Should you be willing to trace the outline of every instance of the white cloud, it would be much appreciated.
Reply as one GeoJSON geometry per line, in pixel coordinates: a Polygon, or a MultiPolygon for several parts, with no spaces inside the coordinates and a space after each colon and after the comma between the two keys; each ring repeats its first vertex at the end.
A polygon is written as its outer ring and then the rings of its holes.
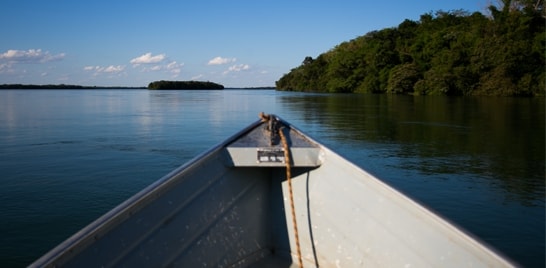
{"type": "Polygon", "coordinates": [[[179,64],[175,61],[174,61],[170,62],[170,63],[166,65],[167,69],[172,70],[172,69],[176,69],[181,67],[185,64],[181,63],[183,64],[179,64]]]}
{"type": "Polygon", "coordinates": [[[247,64],[239,64],[231,66],[222,74],[227,74],[231,72],[238,72],[248,70],[250,69],[250,66],[247,64]]]}
{"type": "Polygon", "coordinates": [[[174,77],[178,76],[181,72],[181,68],[185,65],[183,63],[179,64],[175,61],[172,61],[172,62],[166,65],[167,71],[168,69],[170,73],[172,73],[174,77]]]}
{"type": "Polygon", "coordinates": [[[8,50],[0,55],[0,61],[12,63],[44,63],[54,61],[61,60],[65,57],[65,53],[61,53],[53,55],[48,51],[43,51],[40,49],[30,49],[28,50],[8,50]]]}
{"type": "Polygon", "coordinates": [[[124,71],[125,70],[125,66],[120,65],[114,66],[115,65],[111,65],[106,67],[96,66],[85,66],[84,69],[86,71],[94,71],[96,75],[100,73],[111,73],[109,74],[115,73],[119,73],[124,71]]]}
{"type": "Polygon", "coordinates": [[[130,63],[136,66],[140,65],[141,64],[146,64],[157,63],[162,61],[166,58],[165,54],[161,54],[153,56],[152,55],[151,53],[147,53],[145,54],[144,54],[131,60],[130,59],[130,63]]]}
{"type": "Polygon", "coordinates": [[[210,60],[209,59],[208,65],[220,65],[229,63],[237,61],[236,60],[236,58],[223,58],[219,56],[214,58],[210,60]]]}
{"type": "Polygon", "coordinates": [[[180,64],[175,61],[171,61],[170,63],[164,64],[155,65],[150,67],[145,67],[140,70],[143,72],[153,72],[162,71],[173,74],[173,75],[177,75],[181,73],[181,69],[184,65],[184,63],[180,63],[180,64]]]}
{"type": "Polygon", "coordinates": [[[247,64],[241,64],[237,65],[234,65],[229,68],[230,71],[238,71],[247,70],[251,67],[247,64]]]}
{"type": "Polygon", "coordinates": [[[205,76],[201,74],[200,74],[192,77],[191,76],[191,80],[196,80],[201,78],[205,76]]]}
{"type": "Polygon", "coordinates": [[[6,64],[0,64],[0,73],[4,73],[3,72],[8,70],[10,67],[10,65],[6,64]]]}
{"type": "Polygon", "coordinates": [[[104,70],[104,72],[109,73],[115,73],[122,72],[125,68],[125,66],[120,66],[122,65],[115,66],[111,65],[107,67],[104,70]]]}

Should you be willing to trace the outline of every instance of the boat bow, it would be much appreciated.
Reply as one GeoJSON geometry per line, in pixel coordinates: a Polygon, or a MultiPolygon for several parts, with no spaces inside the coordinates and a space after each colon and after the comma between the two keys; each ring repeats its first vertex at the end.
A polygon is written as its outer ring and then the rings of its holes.
{"type": "Polygon", "coordinates": [[[258,121],[256,126],[240,136],[234,141],[225,147],[225,152],[227,157],[228,165],[236,167],[282,167],[286,166],[285,152],[285,147],[279,133],[281,131],[285,134],[287,145],[291,154],[290,163],[292,167],[317,167],[321,165],[323,156],[319,145],[300,132],[283,120],[273,115],[269,115],[270,119],[266,121],[258,121]]]}

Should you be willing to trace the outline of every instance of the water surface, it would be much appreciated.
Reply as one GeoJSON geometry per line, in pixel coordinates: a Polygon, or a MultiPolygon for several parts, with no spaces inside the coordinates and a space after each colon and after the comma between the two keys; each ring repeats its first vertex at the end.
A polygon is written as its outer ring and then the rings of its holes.
{"type": "Polygon", "coordinates": [[[4,236],[0,243],[0,267],[18,267],[26,265],[113,207],[180,165],[256,120],[259,112],[275,113],[394,187],[442,215],[521,264],[531,267],[544,267],[545,173],[544,99],[419,97],[384,95],[338,95],[293,93],[265,90],[181,91],[110,90],[4,90],[0,92],[0,201],[0,231],[4,236]]]}

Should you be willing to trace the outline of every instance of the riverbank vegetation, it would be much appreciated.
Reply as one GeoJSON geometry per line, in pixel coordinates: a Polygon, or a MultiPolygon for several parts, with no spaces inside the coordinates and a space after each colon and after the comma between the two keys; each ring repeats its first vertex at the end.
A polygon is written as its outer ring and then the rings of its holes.
{"type": "Polygon", "coordinates": [[[168,81],[162,80],[160,81],[156,81],[152,82],[148,85],[148,89],[159,89],[163,90],[172,89],[185,89],[189,90],[210,89],[224,89],[223,85],[207,81],[168,81]]]}
{"type": "Polygon", "coordinates": [[[278,80],[276,86],[278,90],[325,92],[362,92],[430,95],[472,95],[527,96],[544,95],[546,86],[545,65],[546,41],[545,18],[542,0],[526,1],[503,0],[503,7],[489,6],[487,16],[479,12],[470,13],[460,10],[447,12],[441,11],[421,15],[419,21],[405,20],[396,27],[370,32],[365,35],[339,45],[315,58],[306,57],[300,66],[293,69],[278,80]]]}

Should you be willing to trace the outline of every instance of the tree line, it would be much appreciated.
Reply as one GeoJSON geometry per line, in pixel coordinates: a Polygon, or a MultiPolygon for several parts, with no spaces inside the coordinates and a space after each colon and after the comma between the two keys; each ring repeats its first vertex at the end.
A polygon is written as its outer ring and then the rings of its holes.
{"type": "Polygon", "coordinates": [[[155,89],[155,90],[159,89],[163,90],[170,89],[191,89],[195,90],[200,89],[224,89],[223,85],[207,81],[168,81],[163,80],[159,81],[155,81],[148,84],[148,89],[155,89]]]}
{"type": "Polygon", "coordinates": [[[502,0],[502,7],[488,6],[490,15],[485,15],[479,12],[469,13],[463,10],[431,12],[421,15],[419,21],[405,20],[396,27],[370,32],[365,35],[341,44],[315,58],[305,57],[302,64],[281,77],[276,83],[277,90],[325,92],[361,92],[430,95],[474,95],[527,96],[544,95],[546,86],[545,66],[546,38],[543,0],[502,0]]]}

